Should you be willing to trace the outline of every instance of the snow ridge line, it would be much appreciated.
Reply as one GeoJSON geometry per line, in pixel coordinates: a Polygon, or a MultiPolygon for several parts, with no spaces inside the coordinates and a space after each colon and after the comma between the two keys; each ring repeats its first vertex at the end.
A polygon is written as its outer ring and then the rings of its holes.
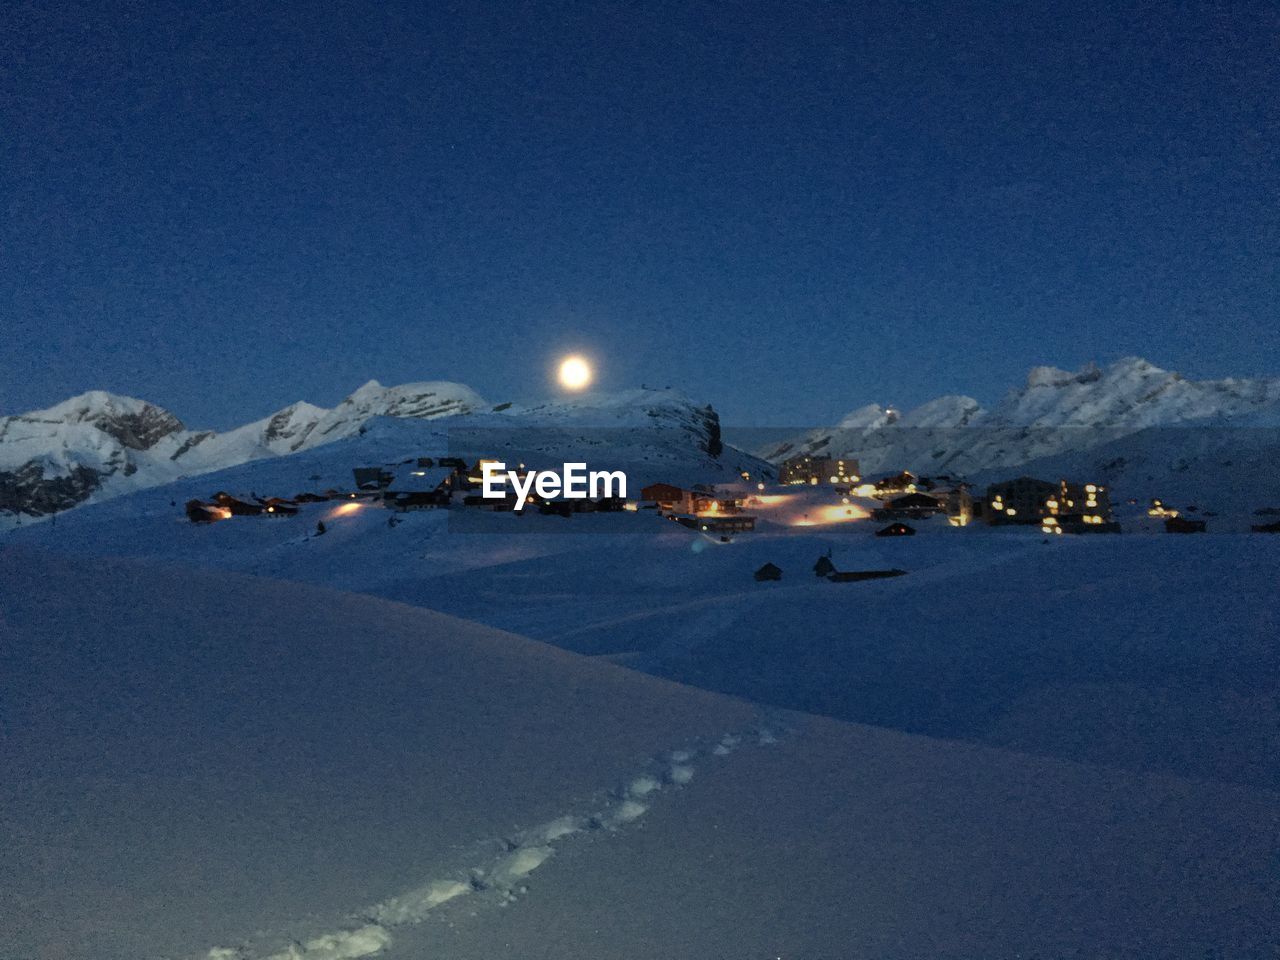
{"type": "Polygon", "coordinates": [[[211,948],[200,960],[357,960],[379,954],[393,942],[392,930],[423,923],[434,909],[457,898],[475,894],[492,894],[503,906],[529,891],[525,879],[554,855],[556,847],[574,838],[597,831],[617,831],[643,817],[658,794],[683,787],[695,777],[694,761],[704,757],[726,758],[744,745],[769,745],[777,742],[780,732],[790,732],[776,725],[757,725],[745,731],[726,734],[709,746],[668,751],[622,786],[609,792],[607,800],[595,811],[587,814],[567,814],[501,840],[501,852],[448,878],[434,879],[358,912],[342,928],[302,941],[294,941],[284,948],[263,956],[244,946],[211,948]]]}

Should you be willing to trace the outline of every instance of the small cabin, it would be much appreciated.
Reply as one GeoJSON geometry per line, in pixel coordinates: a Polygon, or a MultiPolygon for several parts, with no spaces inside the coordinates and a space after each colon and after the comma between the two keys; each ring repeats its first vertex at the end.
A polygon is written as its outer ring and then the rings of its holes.
{"type": "Polygon", "coordinates": [[[814,574],[821,579],[829,576],[837,570],[830,556],[825,554],[818,558],[813,567],[814,574]]]}
{"type": "Polygon", "coordinates": [[[770,562],[768,562],[754,572],[754,578],[757,582],[774,581],[780,581],[782,577],[782,572],[781,568],[770,562]]]}
{"type": "Polygon", "coordinates": [[[876,579],[890,578],[905,575],[906,571],[895,568],[884,570],[846,571],[834,571],[826,578],[832,582],[857,582],[876,579]]]}
{"type": "Polygon", "coordinates": [[[878,537],[890,537],[913,536],[916,532],[914,528],[902,522],[895,522],[877,531],[875,535],[878,537]]]}
{"type": "Polygon", "coordinates": [[[1165,518],[1164,527],[1166,532],[1180,534],[1205,532],[1207,525],[1206,520],[1193,520],[1181,516],[1165,518]]]}

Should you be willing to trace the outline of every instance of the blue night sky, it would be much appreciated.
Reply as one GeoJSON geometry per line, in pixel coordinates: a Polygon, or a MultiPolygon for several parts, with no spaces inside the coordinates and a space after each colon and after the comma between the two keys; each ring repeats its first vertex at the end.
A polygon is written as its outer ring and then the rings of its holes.
{"type": "Polygon", "coordinates": [[[364,381],[461,380],[496,402],[547,394],[551,361],[574,349],[596,357],[603,388],[669,384],[715,404],[729,424],[823,423],[871,400],[908,406],[948,391],[994,400],[1036,363],[1071,366],[1136,354],[1193,376],[1280,374],[1280,4],[1054,4],[1016,12],[1010,3],[424,3],[395,4],[7,5],[0,54],[0,413],[19,412],[95,387],[153,399],[195,426],[228,427],[302,398],[328,406],[364,381]]]}

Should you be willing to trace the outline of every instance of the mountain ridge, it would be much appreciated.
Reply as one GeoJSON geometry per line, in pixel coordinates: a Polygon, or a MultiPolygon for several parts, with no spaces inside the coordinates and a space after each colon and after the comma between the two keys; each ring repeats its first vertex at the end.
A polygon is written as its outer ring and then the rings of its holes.
{"type": "Polygon", "coordinates": [[[48,516],[93,500],[101,500],[263,459],[287,456],[359,435],[380,419],[407,421],[451,420],[479,428],[512,425],[634,428],[655,425],[678,428],[691,450],[715,459],[723,449],[718,415],[710,405],[699,405],[676,391],[639,389],[610,394],[594,393],[544,402],[492,404],[467,385],[450,381],[423,381],[388,387],[370,379],[329,410],[300,400],[251,423],[223,431],[189,429],[176,415],[146,400],[93,390],[41,410],[0,418],[0,522],[48,516]]]}
{"type": "Polygon", "coordinates": [[[945,470],[967,475],[1004,467],[1011,467],[1071,451],[1079,451],[1149,429],[1268,422],[1280,414],[1280,378],[1230,378],[1196,381],[1137,357],[1127,357],[1105,366],[1090,363],[1073,372],[1050,366],[1032,367],[1022,386],[1014,388],[988,410],[972,398],[960,395],[943,396],[906,412],[873,404],[855,409],[831,427],[813,429],[754,451],[774,463],[798,453],[858,456],[865,473],[901,468],[945,470]]]}

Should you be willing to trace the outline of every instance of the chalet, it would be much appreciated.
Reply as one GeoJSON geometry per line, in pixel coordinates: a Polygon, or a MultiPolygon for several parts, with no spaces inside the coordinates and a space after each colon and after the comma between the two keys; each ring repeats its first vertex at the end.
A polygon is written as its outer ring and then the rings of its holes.
{"type": "Polygon", "coordinates": [[[192,523],[211,523],[230,518],[231,514],[226,508],[213,504],[203,502],[197,499],[192,499],[185,504],[185,511],[188,518],[192,523]]]}
{"type": "Polygon", "coordinates": [[[896,522],[877,531],[875,535],[878,537],[889,537],[912,536],[916,533],[915,529],[904,523],[900,522],[896,522]]]}
{"type": "Polygon", "coordinates": [[[814,485],[822,484],[847,485],[859,482],[859,464],[857,459],[850,457],[821,457],[808,454],[800,454],[784,460],[779,466],[779,483],[793,485],[799,484],[814,485]]]}
{"type": "Polygon", "coordinates": [[[757,582],[774,581],[780,581],[782,577],[782,569],[770,562],[768,562],[754,572],[754,578],[757,582]]]}
{"type": "MultiPolygon", "coordinates": [[[[523,512],[517,509],[518,497],[514,492],[509,491],[506,495],[500,498],[487,498],[480,494],[467,494],[463,500],[464,506],[482,509],[486,509],[497,512],[523,512]]],[[[531,493],[527,500],[526,506],[537,504],[537,498],[531,493]]]]}
{"type": "Polygon", "coordinates": [[[212,499],[214,504],[229,511],[229,515],[238,516],[254,516],[261,515],[265,508],[261,503],[253,502],[235,497],[225,492],[219,491],[212,499]]]}
{"type": "Polygon", "coordinates": [[[326,502],[329,498],[323,495],[308,492],[298,494],[292,498],[294,503],[307,503],[326,502]]]}
{"type": "Polygon", "coordinates": [[[264,509],[262,514],[271,518],[286,518],[298,515],[299,511],[297,504],[293,501],[277,497],[273,497],[262,501],[264,509]]]}
{"type": "Polygon", "coordinates": [[[873,486],[873,495],[881,499],[886,499],[905,494],[917,492],[917,477],[909,471],[904,470],[898,473],[886,476],[876,481],[873,486]]]}
{"type": "Polygon", "coordinates": [[[642,488],[640,495],[642,501],[654,503],[659,510],[665,513],[694,513],[693,502],[696,495],[691,491],[666,483],[656,483],[642,488]]]}
{"type": "Polygon", "coordinates": [[[674,515],[670,518],[683,525],[701,532],[716,534],[725,534],[745,532],[752,532],[755,528],[755,517],[739,514],[713,515],[689,515],[674,515]]]}
{"type": "Polygon", "coordinates": [[[358,467],[353,469],[353,477],[357,490],[374,491],[384,489],[391,483],[394,477],[393,473],[382,467],[358,467]]]}
{"type": "MultiPolygon", "coordinates": [[[[473,465],[468,468],[464,466],[460,473],[465,485],[475,489],[482,486],[484,474],[484,467],[489,464],[494,465],[505,462],[495,458],[483,457],[477,459],[473,465]]],[[[524,471],[524,464],[519,464],[519,470],[524,471]]]]}
{"type": "Polygon", "coordinates": [[[946,511],[946,505],[939,497],[929,494],[915,492],[896,497],[885,501],[884,506],[873,511],[873,518],[877,520],[912,519],[925,519],[946,511]]]}
{"type": "Polygon", "coordinates": [[[830,551],[819,557],[813,568],[816,576],[834,582],[852,582],[905,575],[905,571],[896,569],[882,570],[844,571],[838,570],[832,561],[830,551]]]}
{"type": "Polygon", "coordinates": [[[388,507],[402,511],[431,508],[448,505],[457,475],[453,468],[445,466],[401,468],[387,484],[384,494],[384,500],[388,507]]]}
{"type": "Polygon", "coordinates": [[[686,489],[665,483],[655,483],[641,489],[640,501],[653,503],[659,511],[665,514],[715,514],[719,515],[736,513],[741,507],[742,500],[731,497],[718,496],[712,488],[696,484],[693,489],[686,489]]]}
{"type": "Polygon", "coordinates": [[[1167,533],[1176,533],[1181,534],[1206,532],[1207,523],[1203,520],[1194,520],[1178,516],[1176,517],[1169,517],[1164,520],[1164,528],[1167,533]]]}

